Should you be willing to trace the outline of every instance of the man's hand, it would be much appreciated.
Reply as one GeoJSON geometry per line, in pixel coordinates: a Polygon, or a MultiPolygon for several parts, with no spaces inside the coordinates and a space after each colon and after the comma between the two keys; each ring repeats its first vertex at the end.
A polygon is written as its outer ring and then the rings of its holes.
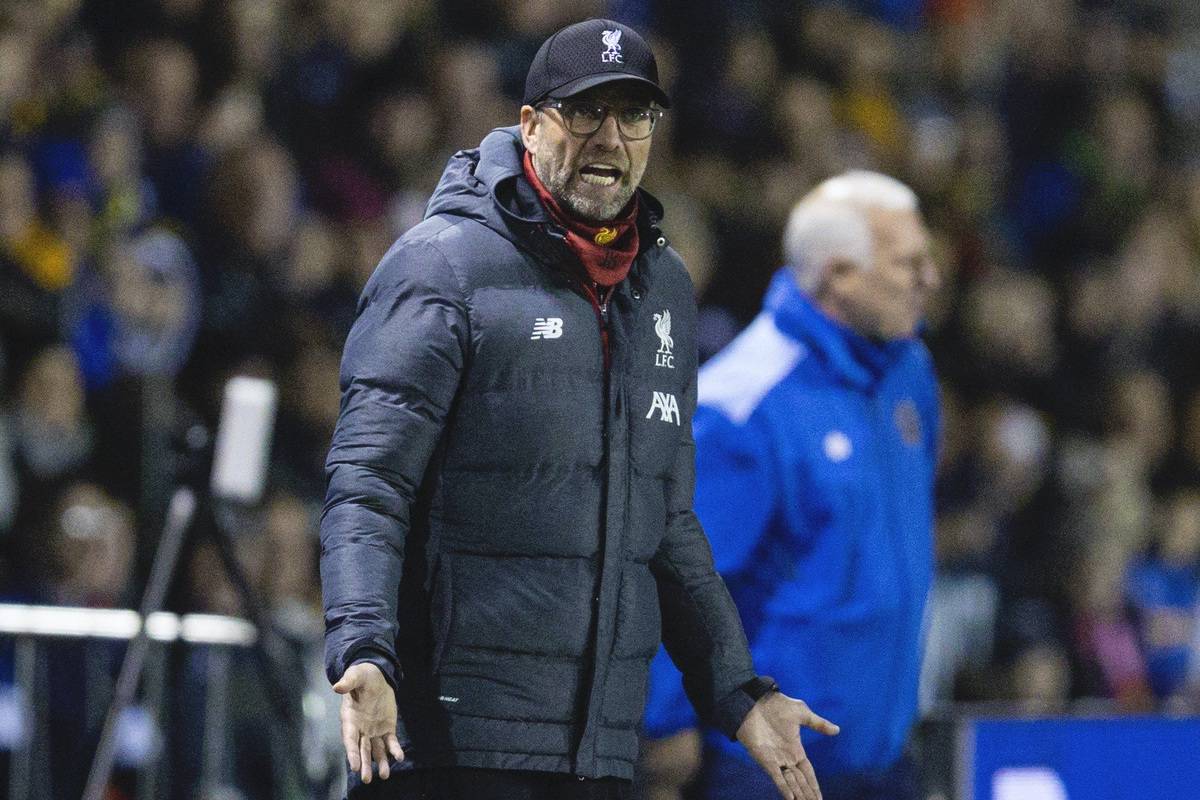
{"type": "Polygon", "coordinates": [[[372,760],[378,765],[379,777],[384,780],[390,777],[389,753],[397,761],[403,761],[404,755],[396,735],[397,711],[394,693],[380,669],[372,663],[362,662],[350,666],[332,689],[343,696],[341,711],[342,739],[351,769],[359,772],[363,783],[370,783],[372,776],[372,760]]]}
{"type": "Polygon", "coordinates": [[[801,743],[799,728],[803,726],[827,735],[837,735],[840,727],[813,713],[803,701],[791,698],[778,692],[772,692],[758,700],[737,731],[737,738],[774,782],[782,796],[788,800],[820,800],[821,794],[814,771],[801,743]]]}

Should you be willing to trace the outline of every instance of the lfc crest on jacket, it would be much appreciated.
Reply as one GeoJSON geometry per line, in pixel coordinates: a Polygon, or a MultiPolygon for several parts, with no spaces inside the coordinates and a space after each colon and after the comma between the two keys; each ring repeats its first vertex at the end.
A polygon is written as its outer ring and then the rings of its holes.
{"type": "Polygon", "coordinates": [[[674,344],[671,334],[671,315],[669,310],[664,309],[661,313],[654,313],[653,317],[655,321],[655,331],[660,341],[656,354],[655,366],[674,369],[674,361],[673,350],[674,344]]]}

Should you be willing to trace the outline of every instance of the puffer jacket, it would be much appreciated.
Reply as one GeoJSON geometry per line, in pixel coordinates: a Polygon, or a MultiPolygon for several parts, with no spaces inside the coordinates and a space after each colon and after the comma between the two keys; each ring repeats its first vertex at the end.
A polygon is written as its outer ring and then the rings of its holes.
{"type": "Polygon", "coordinates": [[[695,457],[690,428],[696,393],[695,303],[688,274],[658,228],[662,206],[640,193],[640,253],[602,313],[581,287],[578,263],[522,175],[519,130],[497,129],[477,148],[452,157],[421,222],[392,245],[363,291],[341,365],[341,412],[327,462],[328,493],[320,531],[328,677],[335,682],[349,664],[365,659],[381,665],[396,690],[408,763],[565,772],[585,777],[632,777],[650,662],[662,638],[683,669],[690,698],[701,715],[732,736],[753,702],[738,687],[754,677],[743,630],[692,508],[695,457]],[[600,324],[607,326],[612,366],[605,371],[600,324]]]}

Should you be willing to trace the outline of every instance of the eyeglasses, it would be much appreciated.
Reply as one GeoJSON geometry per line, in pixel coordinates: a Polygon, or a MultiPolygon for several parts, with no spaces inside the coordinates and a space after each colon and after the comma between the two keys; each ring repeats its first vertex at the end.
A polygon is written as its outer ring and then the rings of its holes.
{"type": "Polygon", "coordinates": [[[662,109],[652,106],[627,106],[616,108],[603,103],[579,101],[546,101],[538,105],[538,109],[553,108],[558,110],[568,131],[574,135],[583,137],[590,136],[598,131],[610,114],[616,119],[620,134],[627,140],[641,140],[650,136],[663,113],[662,109]]]}

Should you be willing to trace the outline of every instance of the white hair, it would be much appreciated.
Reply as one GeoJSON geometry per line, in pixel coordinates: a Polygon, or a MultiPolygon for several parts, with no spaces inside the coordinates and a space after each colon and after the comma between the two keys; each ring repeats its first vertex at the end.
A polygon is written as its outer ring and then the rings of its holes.
{"type": "Polygon", "coordinates": [[[868,219],[868,210],[913,211],[918,210],[918,201],[914,192],[902,182],[880,173],[862,170],[852,170],[828,179],[820,184],[797,203],[790,214],[783,238],[784,254],[792,268],[802,289],[809,292],[816,290],[828,266],[837,261],[849,261],[864,269],[871,267],[874,243],[868,219]]]}

